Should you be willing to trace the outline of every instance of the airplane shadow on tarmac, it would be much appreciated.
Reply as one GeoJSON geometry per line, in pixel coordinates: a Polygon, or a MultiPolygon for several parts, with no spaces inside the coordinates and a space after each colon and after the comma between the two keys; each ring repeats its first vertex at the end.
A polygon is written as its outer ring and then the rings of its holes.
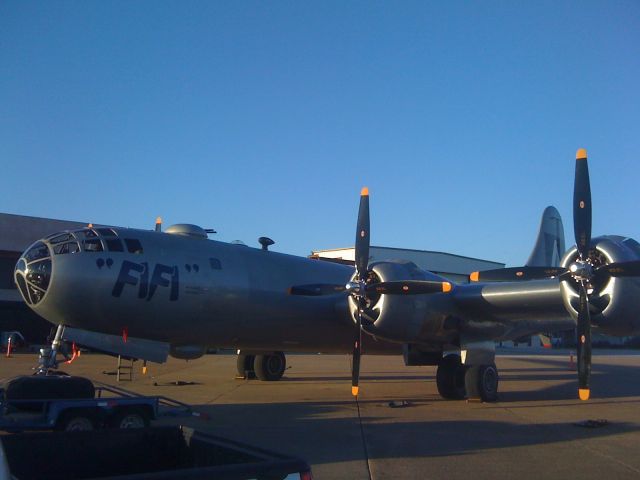
{"type": "MultiPolygon", "coordinates": [[[[532,446],[541,444],[550,445],[577,440],[640,432],[640,425],[628,423],[614,423],[598,429],[577,428],[569,423],[511,423],[507,421],[474,420],[430,421],[408,421],[402,418],[391,418],[373,404],[377,403],[381,408],[380,401],[369,401],[370,408],[362,405],[362,423],[369,459],[452,456],[472,454],[483,450],[532,446]]],[[[268,448],[272,448],[302,457],[312,464],[331,463],[365,459],[360,421],[356,412],[355,402],[342,402],[245,404],[203,405],[195,408],[209,413],[216,434],[268,448]]]]}
{"type": "MultiPolygon", "coordinates": [[[[569,368],[569,360],[542,358],[527,358],[522,369],[513,368],[500,370],[500,378],[501,382],[499,399],[500,403],[507,402],[553,400],[577,400],[577,374],[569,368]],[[526,391],[516,391],[509,389],[508,383],[513,381],[562,382],[549,386],[526,391]]],[[[600,362],[596,355],[592,366],[591,385],[592,400],[602,399],[640,397],[640,368],[628,365],[616,365],[600,362]]]]}
{"type": "MultiPolygon", "coordinates": [[[[580,402],[576,397],[576,379],[566,360],[557,358],[527,358],[503,371],[500,398],[496,404],[468,404],[463,401],[445,401],[435,393],[433,370],[425,370],[425,376],[394,376],[389,371],[363,375],[361,384],[364,388],[367,382],[398,381],[398,392],[375,398],[370,390],[357,403],[353,400],[282,402],[239,404],[221,404],[194,406],[194,410],[206,412],[210,417],[209,428],[218,434],[300,456],[313,465],[365,460],[367,455],[371,459],[438,457],[475,454],[485,450],[546,445],[568,448],[568,442],[611,437],[640,438],[640,422],[637,417],[609,423],[601,428],[581,428],[571,423],[590,415],[604,416],[618,405],[640,402],[640,369],[630,365],[613,364],[609,361],[595,359],[592,380],[592,402],[580,402]],[[528,409],[544,407],[545,415],[538,409],[536,415],[542,421],[534,422],[512,413],[504,414],[504,422],[499,410],[528,409]],[[402,379],[431,381],[430,393],[403,390],[402,379]],[[387,400],[408,399],[408,408],[389,409],[387,400]],[[518,388],[528,381],[532,382],[532,389],[523,391],[518,388]]],[[[287,390],[303,382],[341,381],[348,385],[349,375],[296,377],[294,372],[285,378],[282,387],[287,390]]]]}
{"type": "MultiPolygon", "coordinates": [[[[575,368],[570,369],[569,359],[522,357],[522,368],[513,367],[502,369],[499,364],[500,386],[499,403],[510,402],[552,400],[577,400],[577,376],[575,368]],[[553,385],[522,391],[510,389],[509,382],[554,382],[553,385]]],[[[600,362],[596,355],[592,366],[591,385],[593,399],[612,398],[640,397],[640,356],[636,357],[639,363],[638,367],[626,365],[614,365],[600,362]]],[[[435,367],[426,367],[424,375],[406,375],[401,371],[396,375],[387,372],[377,375],[373,372],[362,372],[360,379],[361,385],[375,381],[390,381],[400,383],[404,381],[416,381],[435,382],[435,367]]],[[[328,376],[317,375],[313,376],[299,376],[294,375],[282,377],[281,383],[312,383],[338,381],[347,383],[350,379],[349,374],[328,376]]],[[[435,401],[446,401],[438,397],[435,401]]],[[[520,359],[511,359],[511,361],[520,361],[520,359]]]]}
{"type": "MultiPolygon", "coordinates": [[[[373,381],[399,381],[403,380],[412,381],[424,381],[435,380],[434,375],[414,375],[410,376],[406,375],[388,375],[390,374],[378,375],[369,373],[365,374],[363,372],[360,376],[360,382],[373,381]]],[[[308,382],[312,383],[334,381],[343,381],[348,382],[352,379],[348,373],[340,376],[324,376],[284,377],[279,381],[284,382],[308,382]]]]}

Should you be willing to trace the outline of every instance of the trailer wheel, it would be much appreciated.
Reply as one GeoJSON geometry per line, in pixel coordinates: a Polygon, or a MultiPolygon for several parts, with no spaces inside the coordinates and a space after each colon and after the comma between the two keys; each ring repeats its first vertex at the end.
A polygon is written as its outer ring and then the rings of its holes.
{"type": "Polygon", "coordinates": [[[109,424],[111,428],[122,429],[131,429],[148,427],[150,423],[150,419],[148,414],[145,410],[138,408],[130,408],[117,411],[110,420],[109,424]]]}
{"type": "Polygon", "coordinates": [[[97,425],[95,416],[88,412],[72,411],[61,413],[56,423],[55,429],[61,431],[90,431],[96,429],[97,425]]]}

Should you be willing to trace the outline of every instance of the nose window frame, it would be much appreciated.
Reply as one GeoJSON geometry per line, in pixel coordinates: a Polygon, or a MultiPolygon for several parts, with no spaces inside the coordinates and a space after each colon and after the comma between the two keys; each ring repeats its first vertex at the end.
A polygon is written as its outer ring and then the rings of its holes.
{"type": "Polygon", "coordinates": [[[51,282],[52,268],[52,250],[48,244],[41,240],[33,244],[23,255],[16,264],[14,272],[14,279],[24,299],[29,304],[33,306],[41,302],[48,290],[51,282]]]}

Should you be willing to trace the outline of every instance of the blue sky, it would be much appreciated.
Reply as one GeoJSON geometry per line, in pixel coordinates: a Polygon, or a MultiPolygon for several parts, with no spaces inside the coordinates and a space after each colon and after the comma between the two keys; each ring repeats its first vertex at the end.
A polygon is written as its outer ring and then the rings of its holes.
{"type": "Polygon", "coordinates": [[[8,0],[0,3],[0,212],[148,228],[160,214],[166,223],[195,223],[219,231],[215,238],[225,241],[240,239],[255,247],[263,234],[276,240],[275,250],[306,256],[312,249],[350,246],[354,240],[359,190],[366,185],[371,191],[372,244],[443,251],[517,264],[527,260],[544,206],[555,205],[563,216],[568,242],[572,238],[571,205],[575,151],[582,147],[589,152],[594,209],[593,234],[614,233],[640,238],[638,222],[640,119],[640,1],[339,2],[64,1],[38,2],[8,0]]]}

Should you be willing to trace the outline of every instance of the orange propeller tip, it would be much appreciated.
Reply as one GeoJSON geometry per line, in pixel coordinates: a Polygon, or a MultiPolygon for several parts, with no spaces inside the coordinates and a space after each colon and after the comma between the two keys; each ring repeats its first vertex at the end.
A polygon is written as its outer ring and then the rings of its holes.
{"type": "Polygon", "coordinates": [[[368,187],[363,187],[361,190],[361,196],[367,196],[369,195],[369,191],[368,187]]]}
{"type": "Polygon", "coordinates": [[[588,389],[579,389],[579,396],[580,400],[585,401],[589,399],[590,395],[590,390],[588,389]]]}
{"type": "Polygon", "coordinates": [[[586,159],[587,157],[587,153],[586,149],[580,148],[582,149],[578,149],[576,155],[576,160],[586,159]]]}
{"type": "Polygon", "coordinates": [[[156,223],[155,221],[156,224],[160,224],[162,223],[162,219],[159,215],[156,219],[156,223]]]}
{"type": "Polygon", "coordinates": [[[445,293],[450,292],[452,289],[452,284],[448,282],[443,282],[442,285],[442,291],[445,293]]]}
{"type": "Polygon", "coordinates": [[[357,386],[352,386],[352,395],[355,397],[357,397],[359,392],[359,387],[357,386]]]}
{"type": "Polygon", "coordinates": [[[477,272],[472,272],[469,277],[469,278],[471,282],[478,282],[479,280],[479,271],[475,271],[477,272]]]}

